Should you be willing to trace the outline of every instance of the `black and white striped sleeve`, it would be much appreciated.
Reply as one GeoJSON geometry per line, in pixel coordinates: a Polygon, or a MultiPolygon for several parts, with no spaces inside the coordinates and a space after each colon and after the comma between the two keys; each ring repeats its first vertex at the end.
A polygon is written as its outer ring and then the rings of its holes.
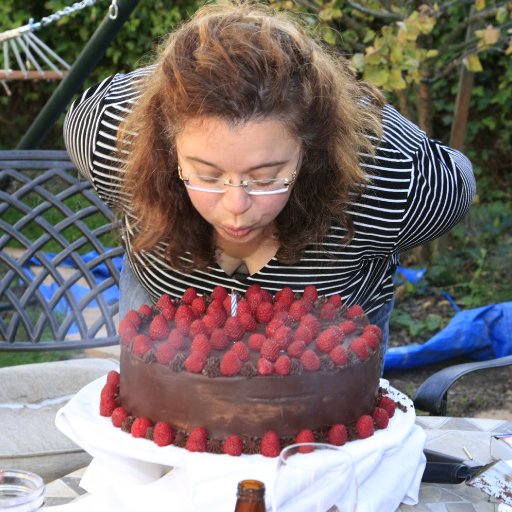
{"type": "Polygon", "coordinates": [[[93,153],[96,142],[104,99],[109,91],[109,87],[114,77],[107,78],[100,83],[88,89],[72,103],[67,113],[64,121],[63,132],[64,140],[69,156],[83,177],[84,177],[94,185],[93,153]]]}
{"type": "Polygon", "coordinates": [[[387,113],[392,119],[392,128],[387,132],[404,151],[409,152],[412,159],[412,170],[406,205],[395,247],[393,252],[401,252],[435,239],[448,231],[459,222],[470,207],[476,192],[476,186],[471,163],[462,153],[426,136],[427,135],[393,109],[387,109],[387,113]]]}

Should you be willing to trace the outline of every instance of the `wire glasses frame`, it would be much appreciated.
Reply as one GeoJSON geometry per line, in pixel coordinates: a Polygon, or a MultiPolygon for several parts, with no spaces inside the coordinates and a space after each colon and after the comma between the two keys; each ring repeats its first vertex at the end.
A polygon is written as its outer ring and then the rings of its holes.
{"type": "Polygon", "coordinates": [[[256,180],[255,179],[243,180],[238,184],[233,184],[230,179],[209,177],[193,174],[184,174],[180,166],[178,164],[178,173],[179,177],[187,188],[193,190],[221,194],[227,191],[227,187],[242,187],[250,195],[268,195],[285,193],[295,181],[297,176],[297,170],[294,170],[290,178],[272,178],[256,180]]]}

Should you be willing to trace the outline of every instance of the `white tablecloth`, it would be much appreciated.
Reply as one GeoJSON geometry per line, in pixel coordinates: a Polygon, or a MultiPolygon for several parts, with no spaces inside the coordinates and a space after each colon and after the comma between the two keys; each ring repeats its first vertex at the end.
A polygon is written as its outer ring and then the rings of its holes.
{"type": "MultiPolygon", "coordinates": [[[[101,417],[98,412],[100,392],[105,381],[102,377],[84,388],[57,414],[56,425],[65,434],[94,457],[80,484],[90,495],[69,505],[47,508],[53,512],[80,512],[84,511],[107,512],[150,510],[154,512],[191,512],[203,510],[214,512],[228,512],[235,509],[237,483],[243,479],[252,478],[264,481],[269,511],[278,458],[267,458],[260,455],[244,455],[240,457],[203,453],[191,453],[175,446],[161,447],[146,439],[136,439],[112,425],[110,418],[101,417]]],[[[389,388],[391,395],[407,407],[406,413],[398,409],[386,429],[376,431],[372,437],[347,443],[345,447],[352,457],[359,485],[358,512],[394,512],[401,503],[416,504],[425,463],[423,452],[425,437],[423,430],[415,425],[415,414],[411,401],[383,380],[380,384],[389,388]]]]}

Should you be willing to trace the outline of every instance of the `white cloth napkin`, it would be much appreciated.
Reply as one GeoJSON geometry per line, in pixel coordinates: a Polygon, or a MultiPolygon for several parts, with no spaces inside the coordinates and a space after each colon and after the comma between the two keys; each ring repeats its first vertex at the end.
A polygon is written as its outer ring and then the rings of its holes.
{"type": "MultiPolygon", "coordinates": [[[[277,462],[277,458],[269,458],[258,455],[243,455],[239,457],[202,453],[191,453],[175,446],[161,447],[146,439],[137,439],[112,426],[110,419],[102,417],[98,414],[100,393],[105,381],[104,377],[86,386],[64,407],[57,413],[56,425],[66,435],[94,457],[81,482],[81,486],[91,495],[69,505],[46,508],[54,512],[77,512],[94,510],[98,512],[137,512],[148,509],[154,512],[192,512],[203,510],[214,512],[227,512],[234,509],[238,481],[249,478],[257,479],[265,482],[268,511],[271,507],[277,462]]],[[[386,429],[376,431],[372,437],[347,443],[344,448],[352,456],[359,488],[357,512],[394,512],[401,503],[416,504],[425,462],[423,452],[425,434],[415,423],[415,412],[409,399],[391,387],[384,379],[380,384],[388,388],[393,397],[407,407],[406,413],[398,410],[386,429]]],[[[325,489],[312,486],[310,496],[325,489]]]]}

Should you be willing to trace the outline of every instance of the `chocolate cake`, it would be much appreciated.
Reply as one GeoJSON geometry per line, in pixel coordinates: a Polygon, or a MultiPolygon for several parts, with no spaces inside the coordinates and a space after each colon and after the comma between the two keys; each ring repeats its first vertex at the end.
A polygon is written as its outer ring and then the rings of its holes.
{"type": "Polygon", "coordinates": [[[385,428],[395,406],[389,398],[379,396],[381,357],[379,349],[381,334],[377,326],[370,325],[360,306],[345,307],[340,296],[320,297],[311,285],[300,295],[285,287],[274,296],[254,284],[243,296],[230,293],[223,288],[216,288],[210,296],[201,296],[193,289],[188,289],[179,301],[164,294],[155,306],[142,306],[137,312],[130,311],[120,325],[121,352],[120,376],[110,375],[102,394],[100,413],[112,417],[113,423],[139,437],[149,437],[161,445],[173,443],[195,451],[225,452],[234,455],[259,452],[265,455],[275,455],[287,443],[316,440],[341,444],[348,439],[372,435],[374,428],[385,428]]]}

